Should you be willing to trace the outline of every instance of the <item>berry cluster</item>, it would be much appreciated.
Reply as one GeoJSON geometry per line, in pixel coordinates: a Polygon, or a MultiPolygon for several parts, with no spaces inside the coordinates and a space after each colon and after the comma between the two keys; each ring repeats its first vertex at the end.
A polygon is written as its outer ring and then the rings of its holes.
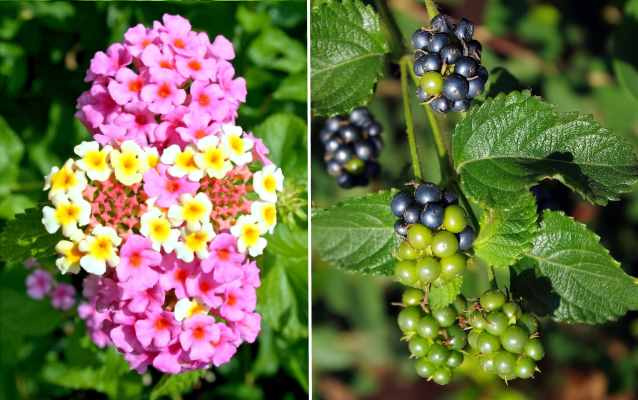
{"type": "Polygon", "coordinates": [[[464,17],[455,25],[451,23],[448,16],[440,14],[432,19],[430,28],[421,28],[412,35],[412,44],[415,50],[414,71],[419,80],[419,86],[417,90],[417,96],[421,102],[427,102],[436,111],[444,113],[449,112],[462,112],[468,109],[472,99],[480,94],[483,90],[488,77],[487,69],[480,64],[481,54],[481,44],[472,38],[474,31],[474,25],[464,17]]]}
{"type": "Polygon", "coordinates": [[[438,384],[443,385],[448,384],[452,377],[452,371],[461,365],[464,360],[464,350],[467,344],[467,336],[461,324],[466,307],[466,301],[459,295],[452,305],[439,309],[429,310],[425,304],[425,294],[423,290],[414,288],[407,288],[403,294],[402,301],[403,308],[398,317],[398,325],[405,336],[404,339],[408,341],[411,357],[416,359],[415,367],[418,375],[427,379],[431,379],[438,384]]]}
{"type": "Polygon", "coordinates": [[[329,174],[336,177],[338,185],[344,188],[351,188],[355,186],[366,186],[370,179],[377,177],[380,172],[380,165],[376,160],[384,146],[380,135],[382,130],[381,125],[377,122],[366,108],[361,107],[353,110],[349,116],[341,115],[327,119],[323,128],[320,133],[320,140],[324,148],[324,161],[329,174]]]}
{"type": "Polygon", "coordinates": [[[495,374],[507,381],[518,378],[523,379],[531,378],[537,369],[536,363],[544,357],[544,350],[542,344],[538,338],[538,321],[531,315],[522,312],[520,306],[513,302],[507,302],[506,297],[502,292],[495,290],[484,293],[480,298],[479,303],[473,306],[468,319],[471,329],[468,335],[468,340],[472,353],[477,355],[484,371],[495,374]]]}

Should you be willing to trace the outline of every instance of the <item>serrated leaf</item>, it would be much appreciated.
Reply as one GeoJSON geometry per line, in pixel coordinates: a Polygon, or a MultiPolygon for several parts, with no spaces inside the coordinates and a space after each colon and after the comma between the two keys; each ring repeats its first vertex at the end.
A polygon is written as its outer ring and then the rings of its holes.
{"type": "Polygon", "coordinates": [[[545,178],[557,178],[593,204],[605,205],[610,200],[617,200],[621,194],[630,191],[631,187],[638,179],[638,162],[630,144],[599,125],[591,116],[574,113],[558,113],[554,106],[543,101],[527,92],[513,92],[487,101],[480,106],[472,108],[467,117],[456,125],[453,137],[453,152],[455,169],[461,176],[462,189],[467,196],[490,208],[507,207],[519,201],[519,197],[534,184],[545,178]]]}
{"type": "Polygon", "coordinates": [[[156,400],[170,395],[173,398],[178,398],[183,394],[190,393],[193,389],[195,385],[197,385],[206,372],[205,370],[196,370],[174,375],[164,375],[159,382],[155,385],[150,394],[150,400],[156,400]]]}
{"type": "Polygon", "coordinates": [[[311,19],[311,95],[313,111],[320,115],[328,115],[347,112],[354,107],[365,104],[372,96],[374,87],[382,72],[384,64],[384,55],[390,50],[382,31],[378,16],[371,6],[365,5],[359,0],[326,1],[313,9],[311,19]]]}
{"type": "Polygon", "coordinates": [[[49,234],[45,229],[41,222],[42,216],[41,208],[38,207],[29,209],[23,214],[16,215],[14,220],[9,220],[0,234],[0,258],[8,263],[21,262],[31,257],[41,260],[53,257],[55,254],[54,247],[62,237],[59,233],[53,234],[49,234]]]}
{"type": "Polygon", "coordinates": [[[553,310],[553,317],[560,321],[590,323],[594,324],[617,319],[630,310],[638,310],[638,281],[625,273],[618,262],[611,257],[607,249],[599,243],[599,237],[582,224],[559,212],[546,211],[532,249],[524,260],[524,263],[533,263],[540,273],[550,281],[553,291],[560,297],[558,307],[553,310]]]}
{"type": "Polygon", "coordinates": [[[497,267],[506,267],[513,264],[525,252],[530,249],[536,228],[537,215],[535,199],[531,193],[527,192],[520,196],[515,204],[511,204],[509,208],[486,209],[481,217],[479,234],[474,244],[475,254],[490,265],[497,267]]]}
{"type": "Polygon", "coordinates": [[[373,275],[392,275],[394,259],[392,252],[399,243],[393,227],[396,217],[391,213],[389,205],[392,195],[389,191],[347,200],[327,209],[317,211],[312,219],[312,235],[313,249],[321,259],[343,269],[373,275]]]}
{"type": "Polygon", "coordinates": [[[456,276],[450,281],[439,287],[433,286],[431,287],[429,292],[428,303],[432,309],[436,310],[447,306],[453,303],[457,296],[461,293],[461,289],[463,285],[463,276],[456,276]]]}

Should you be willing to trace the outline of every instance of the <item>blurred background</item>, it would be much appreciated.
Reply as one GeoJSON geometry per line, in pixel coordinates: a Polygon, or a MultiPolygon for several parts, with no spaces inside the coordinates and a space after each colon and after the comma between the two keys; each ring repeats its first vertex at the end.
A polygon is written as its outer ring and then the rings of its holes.
{"type": "MultiPolygon", "coordinates": [[[[117,351],[97,349],[88,338],[75,310],[61,312],[52,308],[49,300],[34,301],[25,294],[25,279],[29,271],[21,265],[0,265],[0,399],[106,399],[186,398],[291,399],[306,398],[308,389],[307,201],[306,114],[306,8],[305,2],[126,3],[119,2],[79,3],[69,1],[35,2],[0,2],[0,201],[0,228],[15,214],[44,201],[43,178],[53,165],[60,165],[71,155],[74,146],[90,136],[74,116],[76,98],[89,87],[82,79],[95,51],[106,49],[110,43],[123,40],[124,31],[140,22],[149,25],[165,13],[180,14],[190,20],[194,30],[207,31],[212,38],[221,33],[233,42],[237,56],[233,63],[238,75],[246,77],[248,87],[248,101],[240,108],[238,124],[260,136],[270,148],[273,161],[284,168],[286,187],[280,206],[280,223],[259,263],[262,268],[262,286],[259,291],[258,310],[262,315],[262,332],[256,345],[242,345],[232,361],[221,368],[168,379],[154,372],[139,375],[130,371],[117,351]]],[[[57,275],[56,279],[72,283],[79,289],[79,281],[57,275]]],[[[55,266],[43,264],[43,268],[55,273],[55,266]]]]}
{"type": "MultiPolygon", "coordinates": [[[[541,332],[547,356],[540,364],[542,372],[534,379],[511,382],[509,386],[481,374],[478,366],[464,364],[451,385],[440,387],[417,377],[396,323],[397,308],[389,304],[400,301],[401,287],[387,278],[374,278],[346,273],[324,264],[315,257],[313,264],[313,387],[316,398],[330,400],[371,399],[493,399],[628,400],[638,398],[638,312],[630,313],[617,322],[599,326],[560,325],[544,319],[541,332]]],[[[477,24],[475,37],[483,43],[483,63],[491,72],[488,95],[494,95],[497,86],[503,91],[525,88],[557,105],[560,110],[590,113],[606,127],[638,144],[637,58],[635,41],[638,36],[638,1],[436,0],[442,11],[457,19],[464,16],[477,24]]],[[[318,151],[313,151],[312,172],[312,207],[324,207],[349,197],[400,186],[410,178],[409,159],[401,103],[398,66],[388,62],[384,80],[378,84],[370,109],[384,128],[385,147],[380,158],[383,171],[381,178],[366,188],[342,190],[324,170],[318,151]]],[[[602,242],[628,273],[638,276],[638,190],[603,209],[589,205],[558,183],[548,182],[533,188],[542,208],[561,209],[588,225],[602,237],[602,242]]],[[[380,0],[369,4],[376,8],[384,1],[395,18],[408,46],[410,36],[418,27],[429,24],[423,2],[411,0],[380,0]]],[[[424,110],[414,102],[413,113],[427,179],[437,181],[440,175],[424,110]]],[[[453,115],[439,118],[442,126],[453,127],[453,115]]],[[[314,119],[312,132],[319,132],[322,120],[314,119]]]]}

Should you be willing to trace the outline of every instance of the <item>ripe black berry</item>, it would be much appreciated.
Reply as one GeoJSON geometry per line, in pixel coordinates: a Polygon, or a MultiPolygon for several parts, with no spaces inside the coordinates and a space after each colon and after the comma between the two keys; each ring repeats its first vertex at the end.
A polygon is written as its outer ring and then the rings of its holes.
{"type": "Polygon", "coordinates": [[[354,109],[351,113],[349,118],[351,122],[358,126],[362,127],[371,119],[370,114],[366,107],[359,107],[354,109]]]}
{"type": "Polygon", "coordinates": [[[411,205],[414,201],[413,196],[405,192],[398,192],[393,198],[391,202],[391,210],[394,215],[398,217],[402,217],[407,207],[411,205]]]}
{"type": "Polygon", "coordinates": [[[355,143],[354,148],[356,156],[361,160],[366,161],[372,159],[375,155],[376,150],[374,144],[370,141],[362,141],[355,143]]]}
{"type": "Polygon", "coordinates": [[[468,90],[468,81],[462,76],[455,73],[447,77],[444,82],[443,87],[443,95],[448,99],[452,101],[463,100],[467,96],[468,90]]]}
{"type": "Polygon", "coordinates": [[[454,72],[467,78],[469,78],[475,75],[477,71],[478,67],[478,63],[472,57],[463,56],[458,58],[455,64],[454,72]]]}
{"type": "Polygon", "coordinates": [[[432,37],[429,44],[428,48],[430,52],[434,53],[438,53],[444,47],[450,43],[450,36],[444,33],[435,33],[432,37]]]}
{"type": "Polygon", "coordinates": [[[433,110],[443,113],[449,112],[451,108],[451,104],[450,101],[445,97],[441,96],[439,97],[434,99],[430,104],[433,110]]]}
{"type": "Polygon", "coordinates": [[[414,64],[414,71],[417,76],[421,76],[427,72],[432,71],[437,71],[441,69],[442,65],[441,57],[435,53],[429,53],[423,55],[416,60],[414,64]]]}
{"type": "Polygon", "coordinates": [[[403,214],[403,218],[406,223],[411,224],[418,223],[421,212],[421,207],[417,205],[409,205],[405,210],[403,214]]]}
{"type": "Polygon", "coordinates": [[[437,202],[441,200],[442,196],[442,192],[439,187],[431,183],[426,182],[418,186],[415,191],[415,200],[419,203],[423,205],[433,202],[437,202]]]}
{"type": "Polygon", "coordinates": [[[423,210],[420,215],[420,222],[429,228],[434,229],[439,228],[443,222],[444,213],[444,209],[442,205],[438,203],[429,203],[423,210]]]}
{"type": "Polygon", "coordinates": [[[474,32],[474,25],[470,21],[465,18],[461,18],[454,30],[454,33],[457,38],[462,41],[467,41],[471,40],[474,32]]]}
{"type": "Polygon", "coordinates": [[[441,58],[445,63],[450,64],[454,64],[457,59],[462,55],[462,49],[458,45],[450,44],[442,48],[439,53],[441,58]]]}
{"type": "Polygon", "coordinates": [[[408,228],[408,224],[406,223],[402,220],[397,220],[394,226],[395,232],[401,236],[407,236],[408,228]]]}
{"type": "Polygon", "coordinates": [[[470,100],[463,98],[465,99],[460,99],[453,102],[452,104],[451,111],[456,112],[464,112],[468,110],[470,104],[470,100]]]}
{"type": "Polygon", "coordinates": [[[443,194],[443,198],[446,204],[453,204],[457,202],[458,198],[457,193],[451,190],[445,190],[443,194]]]}
{"type": "Polygon", "coordinates": [[[340,145],[334,153],[334,159],[340,163],[344,163],[348,161],[352,157],[353,153],[349,146],[344,145],[340,145]]]}
{"type": "Polygon", "coordinates": [[[430,33],[424,30],[420,29],[418,29],[418,30],[414,32],[411,39],[412,39],[412,44],[413,48],[418,49],[426,49],[428,46],[431,37],[430,33]]]}
{"type": "Polygon", "coordinates": [[[476,78],[469,81],[468,91],[467,93],[467,97],[471,99],[477,96],[483,91],[486,81],[486,80],[479,76],[476,77],[476,78]]]}
{"type": "Polygon", "coordinates": [[[329,175],[334,176],[339,176],[342,172],[342,167],[340,163],[338,161],[334,160],[330,160],[326,162],[326,169],[329,175]]]}
{"type": "Polygon", "coordinates": [[[364,129],[368,136],[371,137],[379,137],[381,133],[382,129],[380,124],[375,121],[372,121],[365,125],[364,129]]]}
{"type": "Polygon", "coordinates": [[[351,188],[355,185],[355,180],[353,176],[347,173],[342,173],[341,175],[337,176],[337,184],[341,187],[346,189],[351,188]]]}
{"type": "Polygon", "coordinates": [[[468,226],[462,231],[458,235],[459,249],[464,251],[468,250],[472,247],[475,237],[475,233],[472,228],[468,226]]]}
{"type": "Polygon", "coordinates": [[[432,19],[431,24],[432,29],[437,32],[447,33],[450,32],[451,28],[449,20],[447,16],[443,14],[438,14],[432,19]]]}
{"type": "Polygon", "coordinates": [[[341,137],[345,143],[349,143],[354,142],[358,140],[360,135],[358,131],[354,126],[348,125],[343,127],[339,130],[339,133],[341,137]]]}

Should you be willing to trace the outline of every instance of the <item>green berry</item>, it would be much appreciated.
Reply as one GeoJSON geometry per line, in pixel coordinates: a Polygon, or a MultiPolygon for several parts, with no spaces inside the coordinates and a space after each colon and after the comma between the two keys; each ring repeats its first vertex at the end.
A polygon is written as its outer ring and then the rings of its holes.
{"type": "Polygon", "coordinates": [[[498,311],[494,311],[487,315],[487,323],[486,330],[490,333],[494,335],[499,336],[505,331],[509,324],[508,318],[506,317],[504,313],[498,311]]]}
{"type": "Polygon", "coordinates": [[[420,253],[417,249],[413,248],[407,241],[403,241],[399,246],[397,254],[398,258],[402,260],[415,260],[419,257],[420,253]]]}
{"type": "Polygon", "coordinates": [[[486,372],[489,373],[495,373],[496,371],[494,359],[494,355],[489,355],[480,359],[481,368],[486,372]]]}
{"type": "Polygon", "coordinates": [[[401,284],[409,286],[414,286],[418,280],[416,268],[416,265],[414,261],[402,260],[403,261],[398,261],[395,265],[394,273],[396,278],[401,284]]]}
{"type": "Polygon", "coordinates": [[[449,355],[447,360],[446,365],[451,368],[458,368],[463,362],[464,358],[463,354],[459,351],[451,351],[449,355]]]}
{"type": "Polygon", "coordinates": [[[524,347],[524,354],[536,361],[540,361],[545,355],[543,346],[539,339],[531,339],[527,341],[524,347]]]}
{"type": "Polygon", "coordinates": [[[515,368],[516,360],[515,356],[510,353],[505,351],[501,351],[494,355],[494,362],[495,372],[499,375],[509,375],[513,373],[515,368]]]}
{"type": "Polygon", "coordinates": [[[432,245],[432,251],[437,257],[442,258],[451,256],[457,252],[458,248],[458,241],[456,237],[453,233],[446,231],[440,231],[433,236],[431,247],[432,245]]]}
{"type": "Polygon", "coordinates": [[[521,314],[521,309],[519,305],[515,303],[511,302],[507,302],[509,303],[505,303],[502,307],[502,310],[506,316],[507,316],[510,321],[515,322],[520,318],[521,314]]]}
{"type": "Polygon", "coordinates": [[[430,348],[427,356],[429,361],[433,364],[439,366],[445,364],[449,354],[451,352],[442,345],[438,343],[434,343],[430,348]]]}
{"type": "Polygon", "coordinates": [[[493,311],[498,309],[502,307],[505,303],[505,295],[501,292],[497,290],[493,290],[487,292],[480,296],[480,304],[483,309],[487,311],[493,311]]]}
{"type": "Polygon", "coordinates": [[[500,348],[501,344],[499,338],[487,332],[482,332],[478,338],[477,343],[478,349],[481,353],[486,354],[491,354],[497,352],[500,348]]]}
{"type": "Polygon", "coordinates": [[[407,307],[400,311],[398,318],[398,325],[402,332],[406,333],[411,333],[415,332],[418,323],[421,316],[421,310],[417,307],[407,307]]]}
{"type": "Polygon", "coordinates": [[[466,258],[463,254],[456,253],[451,256],[442,258],[440,262],[441,268],[441,278],[446,281],[448,281],[457,276],[462,274],[465,270],[466,266],[466,258]]]}
{"type": "Polygon", "coordinates": [[[416,272],[417,276],[421,283],[425,284],[433,281],[437,279],[441,272],[441,267],[439,262],[435,258],[431,257],[424,257],[416,261],[416,272]]]}
{"type": "Polygon", "coordinates": [[[478,342],[479,338],[482,333],[480,330],[472,329],[468,335],[468,342],[471,348],[474,349],[478,349],[478,342]]]}
{"type": "Polygon", "coordinates": [[[423,291],[415,288],[409,288],[404,291],[402,298],[402,303],[406,306],[417,306],[423,301],[424,295],[423,291]]]}
{"type": "Polygon", "coordinates": [[[457,314],[452,307],[448,306],[443,308],[432,311],[432,314],[441,327],[448,327],[452,325],[456,320],[457,314]]]}
{"type": "Polygon", "coordinates": [[[470,316],[470,325],[475,329],[481,330],[486,329],[487,325],[487,322],[481,313],[477,311],[474,311],[470,316]]]}
{"type": "Polygon", "coordinates": [[[459,295],[454,301],[452,305],[458,314],[464,313],[467,308],[467,303],[463,296],[459,295]]]}
{"type": "Polygon", "coordinates": [[[458,350],[462,350],[467,343],[467,335],[463,329],[457,325],[453,325],[446,329],[449,337],[448,344],[451,349],[458,350]]]}
{"type": "Polygon", "coordinates": [[[436,371],[436,367],[425,357],[418,359],[415,364],[415,368],[418,375],[423,378],[427,379],[431,377],[434,373],[436,371]]]}
{"type": "Polygon", "coordinates": [[[409,227],[407,237],[408,241],[413,248],[422,250],[426,248],[431,243],[432,239],[432,233],[430,229],[423,225],[419,224],[414,224],[409,227]]]}
{"type": "Polygon", "coordinates": [[[441,93],[443,86],[443,79],[442,75],[438,72],[434,71],[430,71],[425,73],[421,76],[419,84],[424,93],[428,96],[437,96],[441,93]]]}
{"type": "Polygon", "coordinates": [[[535,334],[538,330],[538,322],[536,318],[530,314],[522,314],[520,318],[520,322],[526,327],[530,335],[535,334]]]}
{"type": "Polygon", "coordinates": [[[416,331],[420,336],[424,338],[435,339],[438,335],[439,330],[440,326],[436,319],[432,315],[427,315],[420,319],[416,327],[416,331]]]}
{"type": "Polygon", "coordinates": [[[365,162],[358,158],[354,157],[347,161],[344,165],[344,169],[352,174],[357,175],[364,171],[365,166],[365,162]]]}
{"type": "Polygon", "coordinates": [[[528,340],[528,335],[526,329],[516,326],[510,326],[505,330],[501,336],[501,343],[504,349],[512,353],[518,354],[522,353],[526,344],[528,340]]]}
{"type": "Polygon", "coordinates": [[[452,374],[450,369],[446,367],[442,367],[442,368],[437,369],[433,375],[432,376],[433,381],[438,384],[441,385],[446,385],[451,381],[452,375],[452,374]]]}
{"type": "Polygon", "coordinates": [[[516,361],[515,368],[515,373],[518,378],[525,379],[531,378],[534,374],[536,366],[535,362],[531,358],[527,357],[522,357],[516,361]]]}
{"type": "Polygon", "coordinates": [[[444,229],[453,233],[459,233],[465,229],[467,225],[466,215],[463,209],[457,205],[451,205],[446,207],[444,213],[443,225],[444,229]]]}
{"type": "Polygon", "coordinates": [[[429,342],[425,339],[418,336],[416,336],[409,340],[408,344],[409,350],[412,355],[417,358],[424,357],[428,352],[430,346],[429,342]]]}

